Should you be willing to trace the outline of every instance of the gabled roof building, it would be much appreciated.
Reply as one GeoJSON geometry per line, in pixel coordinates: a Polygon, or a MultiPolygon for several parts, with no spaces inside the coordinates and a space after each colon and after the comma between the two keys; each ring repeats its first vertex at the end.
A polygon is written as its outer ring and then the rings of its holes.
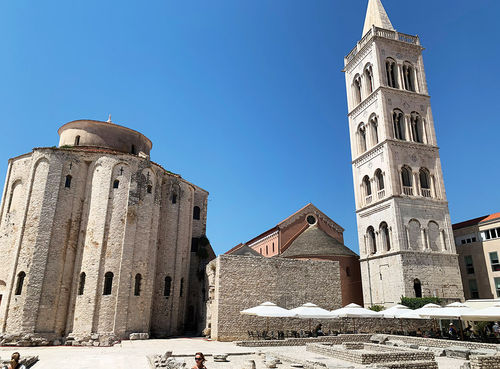
{"type": "Polygon", "coordinates": [[[342,297],[342,306],[352,302],[363,304],[359,258],[357,254],[344,245],[343,236],[344,229],[322,212],[314,205],[310,203],[271,228],[243,244],[237,245],[225,254],[239,255],[252,253],[266,257],[280,257],[294,259],[339,261],[342,297]]]}

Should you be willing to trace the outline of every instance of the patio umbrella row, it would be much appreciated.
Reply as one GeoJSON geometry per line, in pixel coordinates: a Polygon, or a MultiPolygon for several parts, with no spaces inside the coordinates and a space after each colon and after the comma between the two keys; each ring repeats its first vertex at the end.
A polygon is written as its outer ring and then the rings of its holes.
{"type": "Polygon", "coordinates": [[[428,304],[419,309],[413,310],[403,305],[396,305],[388,309],[381,312],[376,312],[362,307],[353,303],[339,309],[331,311],[323,309],[312,303],[307,303],[294,309],[289,310],[282,308],[271,302],[266,302],[258,306],[241,311],[242,314],[254,315],[262,317],[294,317],[308,319],[354,318],[365,318],[376,317],[410,319],[423,319],[427,318],[440,319],[457,319],[475,321],[489,321],[500,319],[500,302],[490,307],[479,309],[473,309],[461,303],[457,302],[447,305],[445,308],[435,304],[428,304]]]}

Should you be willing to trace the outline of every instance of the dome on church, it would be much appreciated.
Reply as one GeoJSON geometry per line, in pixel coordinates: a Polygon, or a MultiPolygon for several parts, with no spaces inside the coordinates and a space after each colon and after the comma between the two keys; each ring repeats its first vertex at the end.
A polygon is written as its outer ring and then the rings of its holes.
{"type": "Polygon", "coordinates": [[[98,147],[105,148],[127,153],[136,154],[143,153],[149,156],[152,146],[152,142],[141,133],[126,127],[115,124],[110,121],[106,122],[93,120],[77,120],[66,123],[57,131],[60,137],[59,147],[68,146],[98,147]]]}

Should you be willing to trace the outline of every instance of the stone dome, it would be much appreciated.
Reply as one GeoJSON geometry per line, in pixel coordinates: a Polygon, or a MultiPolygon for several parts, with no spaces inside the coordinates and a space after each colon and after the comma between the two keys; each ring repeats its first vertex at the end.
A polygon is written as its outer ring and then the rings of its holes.
{"type": "Polygon", "coordinates": [[[149,139],[139,132],[113,123],[93,120],[76,120],[67,123],[60,127],[58,131],[60,138],[59,147],[66,146],[100,147],[137,155],[142,152],[148,156],[152,147],[152,143],[149,139]]]}

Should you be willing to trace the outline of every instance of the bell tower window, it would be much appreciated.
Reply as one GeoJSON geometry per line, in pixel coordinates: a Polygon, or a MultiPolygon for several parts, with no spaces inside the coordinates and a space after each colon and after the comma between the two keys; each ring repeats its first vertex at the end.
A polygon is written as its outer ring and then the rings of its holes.
{"type": "Polygon", "coordinates": [[[397,65],[394,59],[389,58],[386,61],[387,86],[394,88],[398,88],[397,77],[397,65]]]}
{"type": "Polygon", "coordinates": [[[393,113],[394,136],[395,139],[401,140],[405,140],[404,116],[403,112],[399,110],[395,110],[393,113]]]}
{"type": "Polygon", "coordinates": [[[415,81],[414,79],[415,71],[412,65],[408,62],[406,62],[403,66],[404,86],[405,90],[415,92],[415,81]]]}

